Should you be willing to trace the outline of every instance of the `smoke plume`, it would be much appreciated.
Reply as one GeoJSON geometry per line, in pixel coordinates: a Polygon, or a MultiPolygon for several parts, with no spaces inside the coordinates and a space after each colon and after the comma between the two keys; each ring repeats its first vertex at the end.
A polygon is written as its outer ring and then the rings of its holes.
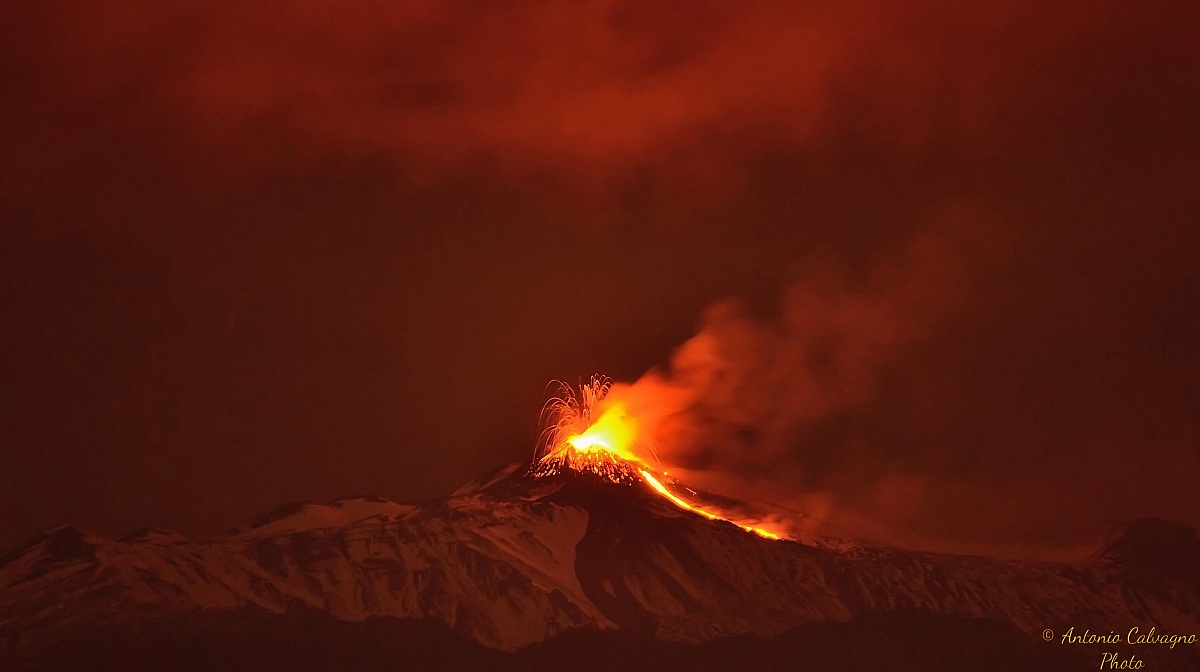
{"type": "MultiPolygon", "coordinates": [[[[812,453],[844,449],[835,445],[814,445],[809,435],[815,427],[873,405],[888,371],[908,348],[923,341],[972,297],[973,286],[1001,269],[1007,255],[1003,224],[980,210],[959,206],[945,209],[937,218],[879,255],[878,261],[856,272],[832,255],[816,256],[803,263],[771,315],[759,316],[737,299],[723,300],[707,308],[697,332],[674,352],[667,366],[649,371],[634,383],[614,385],[608,401],[622,403],[639,424],[639,431],[665,467],[703,485],[750,498],[772,492],[800,508],[809,529],[827,518],[835,496],[823,489],[797,493],[797,480],[828,486],[830,478],[814,480],[805,476],[805,460],[815,457],[826,463],[849,463],[848,457],[812,453]]],[[[879,474],[863,473],[860,480],[871,480],[875,502],[891,511],[913,509],[924,488],[921,480],[895,471],[879,474]]],[[[860,481],[854,491],[867,489],[860,481]]]]}

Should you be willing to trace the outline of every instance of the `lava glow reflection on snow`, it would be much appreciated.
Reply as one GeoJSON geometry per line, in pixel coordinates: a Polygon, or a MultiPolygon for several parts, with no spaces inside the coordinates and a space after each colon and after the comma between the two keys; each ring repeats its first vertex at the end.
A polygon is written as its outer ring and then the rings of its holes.
{"type": "Polygon", "coordinates": [[[637,423],[620,403],[606,398],[612,385],[606,378],[596,376],[579,388],[579,393],[564,383],[559,384],[559,395],[549,401],[543,409],[543,420],[546,426],[535,464],[556,461],[564,462],[577,471],[587,471],[612,479],[612,466],[622,460],[629,462],[650,489],[680,508],[709,519],[725,521],[766,538],[776,540],[782,538],[779,533],[737,521],[708,507],[696,506],[675,494],[662,480],[670,480],[656,476],[638,452],[654,452],[638,442],[637,423]],[[594,459],[603,455],[608,459],[594,459]]]}

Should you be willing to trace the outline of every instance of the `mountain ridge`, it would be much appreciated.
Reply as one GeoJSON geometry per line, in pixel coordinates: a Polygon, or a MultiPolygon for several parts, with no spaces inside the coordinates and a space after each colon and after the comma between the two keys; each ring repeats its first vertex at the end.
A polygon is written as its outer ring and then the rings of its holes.
{"type": "Polygon", "coordinates": [[[1091,557],[1074,563],[1037,562],[920,552],[882,546],[820,544],[820,540],[776,541],[748,533],[736,525],[691,514],[632,482],[615,484],[587,474],[557,473],[537,478],[521,468],[501,467],[445,499],[406,504],[371,496],[281,507],[227,537],[191,542],[157,529],[113,541],[68,527],[54,528],[0,558],[0,634],[0,651],[44,651],[81,633],[194,615],[234,615],[247,608],[281,616],[312,610],[344,623],[386,618],[429,620],[485,648],[513,652],[577,630],[613,631],[693,644],[743,635],[771,638],[816,623],[843,623],[901,610],[960,619],[985,618],[1033,638],[1044,628],[1159,626],[1161,631],[1198,632],[1199,581],[1186,570],[1159,572],[1148,562],[1167,551],[1187,561],[1200,547],[1193,529],[1163,520],[1136,524],[1091,557]]]}

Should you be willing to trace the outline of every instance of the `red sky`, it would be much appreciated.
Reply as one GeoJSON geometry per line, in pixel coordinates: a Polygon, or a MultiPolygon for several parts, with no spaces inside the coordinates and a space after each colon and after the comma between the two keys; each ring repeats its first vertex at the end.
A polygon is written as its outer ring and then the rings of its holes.
{"type": "Polygon", "coordinates": [[[441,495],[490,466],[529,454],[546,381],[603,373],[631,382],[656,365],[681,374],[700,351],[743,395],[718,382],[703,385],[705,426],[678,453],[689,467],[788,501],[813,502],[908,537],[995,543],[1077,541],[1133,516],[1162,515],[1200,523],[1200,378],[1197,252],[1200,248],[1200,53],[1194,2],[995,3],[983,9],[954,2],[661,3],[190,3],[117,0],[108,3],[54,2],[1,9],[0,172],[0,546],[64,522],[114,535],[155,524],[202,537],[239,524],[279,503],[370,492],[401,499],[441,495]]]}

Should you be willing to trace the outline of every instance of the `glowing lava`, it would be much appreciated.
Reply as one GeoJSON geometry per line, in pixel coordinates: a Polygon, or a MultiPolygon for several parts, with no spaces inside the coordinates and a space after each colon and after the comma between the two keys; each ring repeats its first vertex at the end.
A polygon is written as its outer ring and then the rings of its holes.
{"type": "Polygon", "coordinates": [[[668,499],[678,507],[698,514],[706,518],[714,520],[724,520],[734,524],[749,532],[754,533],[769,539],[778,540],[781,535],[757,527],[741,524],[692,505],[672,493],[656,478],[646,470],[639,471],[647,483],[657,492],[668,499]]]}
{"type": "Polygon", "coordinates": [[[630,451],[636,431],[636,425],[632,418],[628,417],[622,407],[614,405],[604,411],[596,421],[581,433],[568,436],[565,442],[578,451],[585,453],[598,450],[606,451],[627,460],[640,461],[638,457],[630,451]]]}
{"type": "Polygon", "coordinates": [[[578,394],[567,384],[560,384],[558,396],[550,400],[543,410],[543,421],[546,427],[530,473],[538,477],[558,473],[563,468],[592,473],[617,483],[644,483],[652,491],[682,509],[712,520],[726,521],[768,539],[781,539],[780,534],[758,527],[738,522],[707,508],[696,506],[675,494],[664,481],[674,484],[665,474],[655,472],[641,456],[646,454],[657,462],[653,449],[645,441],[638,443],[638,423],[617,400],[607,399],[612,384],[604,377],[593,377],[588,383],[580,386],[578,394]]]}

